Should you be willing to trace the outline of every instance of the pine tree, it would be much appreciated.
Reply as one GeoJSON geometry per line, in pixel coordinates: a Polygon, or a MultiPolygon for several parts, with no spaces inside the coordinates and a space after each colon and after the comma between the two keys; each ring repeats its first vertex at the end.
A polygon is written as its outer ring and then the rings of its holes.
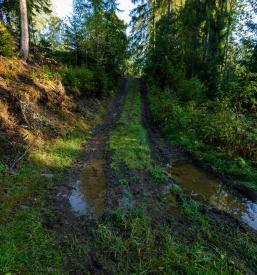
{"type": "Polygon", "coordinates": [[[29,32],[28,21],[27,4],[26,0],[19,0],[20,6],[20,44],[21,56],[25,61],[28,57],[29,53],[29,32]]]}

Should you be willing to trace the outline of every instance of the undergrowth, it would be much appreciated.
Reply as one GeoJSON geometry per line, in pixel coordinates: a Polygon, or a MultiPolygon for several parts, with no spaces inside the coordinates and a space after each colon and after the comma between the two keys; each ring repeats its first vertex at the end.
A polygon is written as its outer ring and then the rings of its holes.
{"type": "Polygon", "coordinates": [[[256,128],[253,120],[249,119],[245,115],[236,113],[225,100],[221,102],[216,101],[204,103],[197,103],[194,101],[182,102],[169,91],[161,91],[156,87],[150,88],[149,101],[152,116],[155,122],[159,124],[162,131],[172,142],[182,146],[197,157],[209,162],[220,171],[232,176],[236,180],[242,182],[246,185],[257,190],[257,178],[256,165],[257,149],[256,128]]]}

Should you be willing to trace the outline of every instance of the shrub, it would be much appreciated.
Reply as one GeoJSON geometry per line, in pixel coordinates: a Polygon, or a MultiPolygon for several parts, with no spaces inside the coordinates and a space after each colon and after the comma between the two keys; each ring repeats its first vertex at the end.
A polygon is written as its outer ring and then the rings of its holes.
{"type": "Polygon", "coordinates": [[[253,122],[243,114],[239,114],[231,107],[229,102],[226,100],[219,101],[217,99],[213,104],[213,108],[214,112],[210,113],[211,114],[206,113],[202,120],[202,125],[199,129],[198,135],[208,144],[213,144],[222,148],[228,152],[230,156],[235,156],[239,155],[249,159],[257,160],[257,146],[256,131],[253,122]]]}
{"type": "Polygon", "coordinates": [[[238,67],[234,71],[230,81],[224,85],[226,95],[230,100],[236,107],[238,111],[246,113],[253,112],[256,114],[257,110],[257,73],[252,73],[247,71],[246,67],[238,67]]]}
{"type": "Polygon", "coordinates": [[[3,174],[8,167],[7,165],[1,162],[0,163],[0,175],[3,174]]]}
{"type": "Polygon", "coordinates": [[[14,54],[15,50],[15,46],[14,41],[11,35],[5,26],[0,22],[0,55],[7,57],[12,57],[14,54]]]}
{"type": "Polygon", "coordinates": [[[180,68],[169,67],[168,72],[169,78],[168,83],[168,87],[174,92],[178,99],[185,102],[193,100],[198,101],[203,99],[204,98],[207,91],[207,87],[195,76],[189,79],[187,79],[184,71],[180,68]]]}
{"type": "Polygon", "coordinates": [[[47,83],[53,80],[55,76],[55,74],[51,68],[47,65],[43,65],[39,70],[35,70],[31,73],[31,77],[34,81],[38,79],[42,80],[47,83]]]}
{"type": "Polygon", "coordinates": [[[181,100],[186,101],[194,100],[199,101],[204,98],[207,90],[207,87],[196,77],[192,77],[192,78],[188,80],[186,79],[180,81],[177,85],[177,89],[176,94],[181,100]]]}
{"type": "Polygon", "coordinates": [[[108,89],[109,80],[108,76],[102,68],[96,68],[94,72],[95,82],[97,83],[97,87],[98,95],[105,94],[107,94],[106,93],[108,89]]]}
{"type": "Polygon", "coordinates": [[[95,95],[97,91],[96,86],[95,76],[93,72],[87,68],[83,67],[69,67],[71,68],[66,68],[64,69],[60,72],[62,79],[63,84],[72,92],[78,95],[82,94],[91,95],[95,95]]]}
{"type": "Polygon", "coordinates": [[[231,107],[230,99],[216,99],[213,101],[206,101],[200,104],[194,101],[185,102],[181,102],[172,91],[165,91],[161,92],[159,88],[153,86],[149,96],[150,108],[153,118],[160,126],[163,131],[169,138],[185,147],[190,151],[200,155],[202,157],[212,159],[212,163],[216,164],[224,170],[233,175],[239,180],[244,180],[248,182],[256,182],[257,175],[254,171],[254,164],[257,160],[257,133],[255,123],[251,118],[237,112],[235,107],[231,107]],[[239,170],[236,168],[239,164],[243,167],[239,170]],[[229,166],[221,164],[229,161],[229,166]]]}

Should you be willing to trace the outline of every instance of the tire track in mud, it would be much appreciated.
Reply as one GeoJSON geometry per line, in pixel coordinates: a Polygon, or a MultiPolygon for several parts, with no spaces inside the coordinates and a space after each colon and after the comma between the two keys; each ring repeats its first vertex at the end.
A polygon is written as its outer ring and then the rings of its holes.
{"type": "MultiPolygon", "coordinates": [[[[55,187],[50,190],[46,195],[45,201],[47,202],[43,216],[43,222],[44,226],[47,230],[55,232],[56,236],[58,237],[59,249],[66,252],[67,250],[74,249],[72,253],[65,254],[62,263],[63,270],[67,271],[67,274],[100,274],[102,269],[101,265],[94,260],[94,250],[91,254],[84,250],[92,240],[92,230],[96,226],[98,218],[106,208],[107,192],[103,192],[95,188],[95,183],[102,179],[101,183],[103,188],[108,188],[108,184],[111,174],[109,173],[110,163],[110,159],[107,142],[110,134],[114,128],[122,110],[126,97],[128,85],[128,79],[122,79],[116,96],[113,101],[109,104],[107,113],[101,125],[97,127],[92,131],[90,140],[82,146],[81,152],[77,159],[65,178],[55,187]],[[89,187],[93,189],[89,195],[91,199],[96,201],[98,205],[94,211],[93,207],[87,208],[87,213],[76,213],[72,208],[70,199],[73,192],[79,189],[84,177],[89,188],[85,190],[90,192],[89,187]]],[[[83,195],[84,189],[80,195],[83,195]]]]}
{"type": "Polygon", "coordinates": [[[103,123],[93,131],[91,140],[83,147],[83,155],[78,165],[80,176],[75,179],[73,174],[70,180],[75,188],[72,193],[69,200],[74,211],[79,215],[85,215],[89,218],[93,218],[102,215],[106,209],[106,200],[108,180],[108,176],[109,164],[107,143],[110,134],[119,118],[124,104],[128,86],[128,79],[124,79],[119,92],[116,98],[109,107],[109,113],[103,123]]]}
{"type": "Polygon", "coordinates": [[[91,140],[83,147],[83,154],[79,161],[76,165],[77,169],[77,174],[74,178],[74,174],[71,176],[70,181],[73,186],[73,190],[69,199],[69,201],[74,211],[79,216],[86,216],[89,218],[96,218],[102,215],[106,210],[107,192],[109,177],[109,169],[108,146],[107,142],[111,132],[113,130],[122,110],[127,92],[128,86],[128,79],[124,79],[119,92],[116,98],[109,107],[109,113],[103,123],[93,131],[91,140]]]}
{"type": "Polygon", "coordinates": [[[91,138],[87,143],[82,146],[82,151],[66,177],[61,182],[52,193],[48,199],[50,205],[49,206],[54,214],[46,215],[46,227],[51,229],[53,228],[65,235],[71,232],[78,232],[85,229],[90,223],[94,223],[95,217],[103,213],[102,209],[96,209],[96,212],[100,210],[100,213],[94,213],[94,209],[85,202],[83,186],[82,186],[84,177],[88,185],[87,191],[90,191],[89,188],[94,188],[88,196],[91,196],[91,200],[98,200],[101,196],[101,203],[98,202],[98,208],[105,208],[105,205],[99,206],[105,198],[105,190],[96,190],[100,188],[100,185],[96,188],[95,183],[98,183],[99,179],[102,178],[102,187],[105,188],[108,181],[108,173],[106,173],[108,166],[108,152],[107,143],[109,136],[119,117],[124,104],[127,91],[128,79],[123,79],[116,97],[108,106],[108,111],[102,124],[93,130],[91,138]],[[72,203],[71,196],[75,193],[74,201],[72,203]],[[75,206],[71,204],[75,202],[75,206]],[[86,209],[79,209],[84,207],[86,209]],[[77,212],[73,210],[78,210],[77,212]]]}

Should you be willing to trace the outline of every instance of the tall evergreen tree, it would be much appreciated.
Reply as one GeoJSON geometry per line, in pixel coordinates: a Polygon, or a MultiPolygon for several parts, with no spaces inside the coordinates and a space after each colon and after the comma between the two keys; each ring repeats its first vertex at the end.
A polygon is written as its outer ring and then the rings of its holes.
{"type": "Polygon", "coordinates": [[[26,0],[19,0],[20,6],[20,41],[21,55],[24,60],[25,60],[28,58],[29,52],[29,32],[28,21],[27,4],[26,0]]]}

